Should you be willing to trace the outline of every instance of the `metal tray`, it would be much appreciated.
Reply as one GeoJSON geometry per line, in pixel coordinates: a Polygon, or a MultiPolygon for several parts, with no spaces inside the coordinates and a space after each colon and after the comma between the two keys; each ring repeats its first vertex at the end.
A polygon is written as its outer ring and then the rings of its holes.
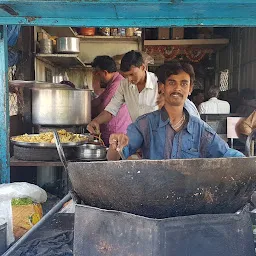
{"type": "MultiPolygon", "coordinates": [[[[56,148],[56,144],[54,143],[37,143],[23,142],[12,140],[17,136],[15,136],[10,139],[10,140],[13,144],[21,147],[38,148],[56,148]]],[[[63,147],[74,147],[88,143],[88,141],[83,141],[79,142],[75,142],[65,143],[61,143],[63,147]]],[[[35,134],[29,134],[29,136],[38,136],[35,134]]],[[[87,137],[87,135],[85,135],[79,134],[82,136],[87,137]]]]}

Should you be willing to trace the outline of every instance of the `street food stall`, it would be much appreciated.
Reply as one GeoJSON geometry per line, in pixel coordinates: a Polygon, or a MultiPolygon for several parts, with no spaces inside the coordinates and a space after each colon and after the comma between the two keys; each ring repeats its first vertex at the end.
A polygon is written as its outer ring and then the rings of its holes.
{"type": "Polygon", "coordinates": [[[255,26],[255,5],[254,1],[245,1],[242,3],[235,1],[180,1],[175,1],[170,3],[167,1],[154,2],[156,1],[134,1],[122,3],[118,1],[99,1],[95,2],[79,1],[40,1],[1,1],[1,13],[0,18],[2,26],[1,53],[3,57],[1,60],[1,74],[2,80],[0,104],[1,122],[0,129],[1,151],[0,157],[1,175],[1,182],[10,182],[9,137],[9,119],[8,96],[7,61],[7,43],[6,24],[15,24],[28,26],[69,27],[67,26],[80,27],[172,27],[205,27],[203,26],[212,27],[220,26],[233,27],[250,27],[255,26]],[[215,8],[220,6],[221,4],[221,8],[215,8]]]}
{"type": "MultiPolygon", "coordinates": [[[[77,256],[84,250],[90,251],[90,255],[165,255],[171,252],[171,246],[166,241],[168,234],[168,222],[162,232],[159,227],[162,219],[193,214],[232,214],[233,218],[234,212],[242,208],[253,190],[255,177],[255,158],[250,158],[239,159],[211,160],[202,159],[196,160],[187,160],[149,161],[146,165],[143,160],[138,162],[130,161],[125,161],[117,163],[69,163],[67,166],[72,184],[78,197],[77,203],[81,200],[90,208],[77,204],[76,220],[75,226],[80,234],[75,234],[75,243],[77,256]],[[98,215],[100,221],[98,225],[92,227],[89,221],[79,229],[79,223],[83,223],[84,214],[95,220],[98,215]],[[92,233],[101,230],[101,236],[91,239],[89,243],[83,243],[84,239],[90,240],[83,227],[90,229],[92,233]],[[138,241],[131,239],[134,248],[145,248],[145,251],[132,250],[127,241],[136,233],[138,241]],[[117,218],[107,218],[108,214],[121,217],[118,221],[119,224],[124,223],[124,227],[113,227],[117,218]],[[203,175],[199,177],[194,177],[196,168],[202,168],[203,175]],[[125,232],[131,225],[140,227],[129,234],[125,232]],[[105,240],[108,234],[107,230],[111,230],[113,241],[105,240]],[[125,241],[117,240],[118,235],[125,233],[125,241]],[[138,231],[148,226],[146,236],[138,231]],[[206,200],[206,204],[198,205],[198,198],[206,200]],[[147,242],[156,245],[151,248],[146,248],[147,242]],[[151,190],[152,181],[156,186],[157,190],[151,190]],[[161,175],[156,176],[154,171],[158,168],[161,175]],[[212,175],[212,170],[217,168],[217,175],[212,175]],[[170,190],[168,181],[175,186],[170,190]],[[120,177],[120,171],[126,174],[120,177]],[[122,201],[120,197],[128,199],[122,201]],[[106,226],[102,230],[100,225],[106,226]],[[227,202],[231,203],[225,208],[227,202]],[[161,248],[167,248],[164,252],[161,248]],[[135,189],[134,185],[140,186],[135,189]],[[147,170],[151,175],[146,174],[147,170]],[[122,248],[117,247],[121,244],[122,248]]],[[[32,26],[67,27],[170,27],[206,27],[224,26],[228,27],[243,26],[249,27],[256,26],[256,1],[218,0],[206,1],[185,0],[167,1],[144,0],[120,2],[103,0],[99,1],[50,1],[46,0],[28,1],[1,1],[0,8],[0,52],[1,56],[0,65],[0,76],[2,82],[0,86],[0,171],[1,183],[10,183],[9,124],[9,114],[7,64],[7,37],[6,24],[32,26]]],[[[222,251],[223,255],[236,252],[240,255],[251,255],[251,237],[246,228],[242,230],[248,224],[246,214],[242,227],[234,225],[231,230],[239,230],[247,236],[236,236],[230,250],[222,251]],[[244,242],[250,250],[246,251],[246,247],[240,246],[240,250],[235,244],[239,245],[239,241],[244,242]]],[[[207,232],[207,225],[206,220],[197,220],[205,223],[203,232],[207,232]]],[[[221,241],[215,240],[215,245],[221,241]]],[[[71,197],[67,197],[62,203],[71,197]]]]}

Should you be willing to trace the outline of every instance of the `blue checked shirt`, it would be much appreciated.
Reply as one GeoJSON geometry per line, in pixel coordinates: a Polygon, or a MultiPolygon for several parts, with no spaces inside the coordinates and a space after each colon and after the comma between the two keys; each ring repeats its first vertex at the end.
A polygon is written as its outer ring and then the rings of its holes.
{"type": "Polygon", "coordinates": [[[210,126],[200,119],[190,114],[185,110],[187,123],[181,131],[175,133],[170,124],[169,117],[164,107],[162,109],[139,117],[134,123],[130,124],[127,130],[127,134],[129,138],[129,143],[123,150],[124,155],[127,157],[135,153],[139,149],[141,149],[143,159],[176,159],[199,158],[209,158],[232,157],[245,157],[242,153],[236,150],[229,148],[228,144],[218,136],[214,130],[210,126]]]}

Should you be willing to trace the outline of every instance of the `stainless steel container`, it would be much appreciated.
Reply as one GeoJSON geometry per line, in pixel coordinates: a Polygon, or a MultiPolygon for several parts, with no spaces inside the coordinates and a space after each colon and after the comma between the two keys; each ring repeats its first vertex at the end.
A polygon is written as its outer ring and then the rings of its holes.
{"type": "Polygon", "coordinates": [[[80,51],[80,39],[75,37],[61,37],[57,39],[57,52],[60,53],[79,53],[80,51]]]}
{"type": "Polygon", "coordinates": [[[85,144],[74,148],[75,154],[75,156],[73,156],[77,159],[86,160],[105,160],[106,158],[107,151],[106,147],[99,145],[89,144],[85,144]]]}
{"type": "Polygon", "coordinates": [[[64,125],[81,125],[88,124],[91,120],[91,90],[80,90],[57,88],[50,89],[36,88],[32,88],[32,120],[33,124],[44,125],[51,125],[55,126],[64,125]]]}
{"type": "Polygon", "coordinates": [[[43,53],[48,54],[53,53],[53,43],[51,39],[44,39],[40,40],[40,53],[43,53]]]}

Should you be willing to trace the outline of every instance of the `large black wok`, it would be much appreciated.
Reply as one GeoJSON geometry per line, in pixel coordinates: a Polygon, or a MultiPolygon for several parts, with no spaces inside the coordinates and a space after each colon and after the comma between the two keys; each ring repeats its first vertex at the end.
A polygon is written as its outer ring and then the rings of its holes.
{"type": "Polygon", "coordinates": [[[161,160],[157,161],[151,160],[107,162],[71,162],[68,164],[69,174],[74,190],[86,205],[107,209],[112,209],[136,214],[148,217],[158,218],[205,213],[211,214],[216,213],[233,213],[241,208],[247,202],[254,190],[256,179],[256,157],[250,158],[202,159],[168,160],[161,160]]]}

